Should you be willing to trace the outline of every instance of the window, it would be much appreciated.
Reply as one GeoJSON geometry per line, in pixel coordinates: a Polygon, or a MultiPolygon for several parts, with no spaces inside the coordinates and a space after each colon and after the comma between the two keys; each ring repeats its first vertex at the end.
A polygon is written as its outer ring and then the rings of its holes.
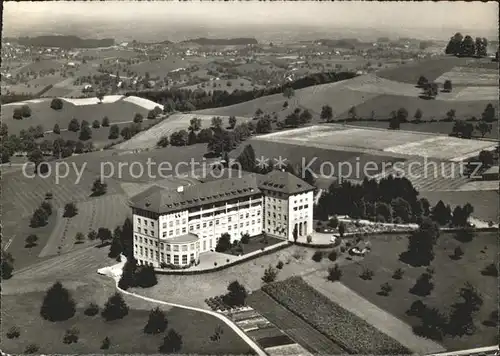
{"type": "Polygon", "coordinates": [[[246,216],[244,217],[249,218],[249,213],[246,213],[246,216]]]}
{"type": "Polygon", "coordinates": [[[186,227],[183,227],[182,229],[182,233],[186,233],[187,231],[186,227]]]}
{"type": "Polygon", "coordinates": [[[257,215],[260,215],[261,211],[259,210],[257,210],[257,215]]]}
{"type": "Polygon", "coordinates": [[[205,222],[203,222],[203,228],[206,228],[207,227],[207,223],[205,222]]]}
{"type": "Polygon", "coordinates": [[[170,221],[169,223],[169,227],[173,227],[173,221],[170,221]]]}
{"type": "Polygon", "coordinates": [[[158,247],[158,241],[155,241],[155,246],[158,247]]]}
{"type": "Polygon", "coordinates": [[[218,218],[216,221],[216,225],[219,225],[219,221],[220,222],[218,218]]]}
{"type": "Polygon", "coordinates": [[[190,246],[190,249],[193,250],[195,246],[193,242],[190,246]]]}
{"type": "Polygon", "coordinates": [[[236,231],[237,228],[237,224],[234,224],[234,228],[236,231]]]}
{"type": "Polygon", "coordinates": [[[159,255],[158,251],[155,251],[155,256],[157,261],[159,256],[159,255]]]}
{"type": "Polygon", "coordinates": [[[261,220],[259,219],[257,219],[257,223],[260,224],[261,220]]]}
{"type": "Polygon", "coordinates": [[[141,232],[141,228],[139,226],[137,229],[140,234],[141,232]]]}
{"type": "Polygon", "coordinates": [[[182,245],[182,251],[188,251],[188,245],[182,245]]]}
{"type": "Polygon", "coordinates": [[[143,253],[143,248],[144,247],[140,246],[140,255],[144,254],[143,253]]]}
{"type": "Polygon", "coordinates": [[[246,226],[249,226],[249,221],[246,221],[246,226]]]}
{"type": "Polygon", "coordinates": [[[150,254],[150,258],[153,258],[153,249],[149,249],[150,254]]]}
{"type": "Polygon", "coordinates": [[[162,237],[165,238],[167,234],[167,233],[165,230],[162,234],[162,237]]]}
{"type": "Polygon", "coordinates": [[[166,250],[169,251],[171,250],[171,245],[167,244],[166,246],[166,250]]]}
{"type": "Polygon", "coordinates": [[[196,255],[193,253],[191,254],[190,255],[190,261],[194,260],[196,258],[194,256],[196,255]]]}
{"type": "Polygon", "coordinates": [[[194,225],[190,225],[189,228],[190,231],[193,231],[194,229],[194,225]]]}
{"type": "Polygon", "coordinates": [[[187,264],[188,255],[182,255],[182,264],[187,264]]]}
{"type": "Polygon", "coordinates": [[[200,226],[199,222],[196,226],[196,229],[199,230],[200,228],[200,226]]]}
{"type": "Polygon", "coordinates": [[[231,222],[232,218],[230,215],[228,218],[228,222],[231,222]]]}
{"type": "Polygon", "coordinates": [[[176,225],[180,225],[180,221],[178,220],[176,220],[176,225]]]}
{"type": "Polygon", "coordinates": [[[240,228],[244,227],[243,226],[243,223],[240,223],[240,228]]]}
{"type": "Polygon", "coordinates": [[[209,226],[213,226],[213,221],[209,221],[209,226]]]}
{"type": "Polygon", "coordinates": [[[174,255],[174,264],[178,265],[179,263],[179,256],[178,255],[174,255]]]}
{"type": "Polygon", "coordinates": [[[186,220],[185,217],[182,221],[182,224],[186,224],[186,220]]]}
{"type": "Polygon", "coordinates": [[[137,220],[139,225],[140,223],[141,225],[141,219],[139,218],[137,220]]]}
{"type": "Polygon", "coordinates": [[[305,204],[304,207],[305,208],[307,209],[308,208],[308,204],[305,204]]]}
{"type": "Polygon", "coordinates": [[[255,220],[252,220],[251,224],[252,223],[253,226],[255,224],[255,220]]]}
{"type": "Polygon", "coordinates": [[[165,258],[164,254],[162,251],[160,255],[161,257],[161,261],[164,262],[165,258]]]}
{"type": "Polygon", "coordinates": [[[178,252],[179,250],[179,245],[173,245],[173,250],[174,252],[178,252]]]}
{"type": "Polygon", "coordinates": [[[170,259],[170,254],[167,254],[166,257],[166,263],[170,263],[171,262],[170,259]]]}
{"type": "Polygon", "coordinates": [[[179,235],[179,231],[178,227],[175,231],[175,234],[178,235],[179,235]]]}
{"type": "Polygon", "coordinates": [[[240,214],[240,219],[243,219],[243,214],[240,214]]]}
{"type": "Polygon", "coordinates": [[[163,223],[162,228],[165,229],[167,228],[167,223],[163,223]]]}
{"type": "Polygon", "coordinates": [[[151,221],[150,224],[153,228],[154,226],[154,221],[151,221]]]}
{"type": "Polygon", "coordinates": [[[271,216],[270,211],[266,212],[269,214],[267,214],[269,218],[271,216]]]}
{"type": "Polygon", "coordinates": [[[173,234],[173,230],[170,230],[169,232],[169,236],[172,236],[173,234]]]}
{"type": "Polygon", "coordinates": [[[228,231],[231,231],[232,227],[230,224],[228,227],[228,231]]]}

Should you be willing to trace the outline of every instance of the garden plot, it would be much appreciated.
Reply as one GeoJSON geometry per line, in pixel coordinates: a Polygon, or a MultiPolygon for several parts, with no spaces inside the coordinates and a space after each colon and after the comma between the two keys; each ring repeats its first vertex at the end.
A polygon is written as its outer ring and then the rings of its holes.
{"type": "MultiPolygon", "coordinates": [[[[158,124],[147,130],[140,133],[129,140],[115,146],[115,149],[123,150],[136,149],[154,148],[161,137],[165,136],[169,137],[174,132],[181,130],[187,130],[190,124],[190,120],[193,118],[197,118],[201,120],[201,129],[211,127],[211,120],[215,115],[187,114],[173,114],[158,124]]],[[[223,123],[223,128],[229,125],[228,117],[221,116],[223,123]]],[[[248,118],[240,117],[236,117],[238,124],[249,120],[248,118]]]]}
{"type": "MultiPolygon", "coordinates": [[[[82,232],[85,236],[92,230],[97,230],[101,227],[109,228],[111,230],[122,224],[130,212],[126,197],[118,194],[100,197],[86,202],[77,203],[78,214],[71,218],[63,218],[63,209],[57,210],[58,218],[57,223],[46,245],[38,257],[44,257],[68,252],[79,246],[75,241],[75,237],[78,232],[82,232]]],[[[85,246],[85,244],[80,244],[80,246],[85,246]]]]}
{"type": "Polygon", "coordinates": [[[499,78],[498,70],[494,69],[481,68],[459,67],[454,67],[452,70],[443,74],[434,81],[442,84],[447,80],[451,81],[453,86],[463,86],[467,85],[474,86],[488,86],[497,87],[499,78]]]}
{"type": "Polygon", "coordinates": [[[446,160],[461,160],[469,156],[475,156],[482,150],[493,150],[497,145],[491,141],[473,140],[466,140],[458,138],[445,136],[437,136],[413,142],[387,147],[383,151],[387,152],[425,157],[429,157],[446,160]]]}

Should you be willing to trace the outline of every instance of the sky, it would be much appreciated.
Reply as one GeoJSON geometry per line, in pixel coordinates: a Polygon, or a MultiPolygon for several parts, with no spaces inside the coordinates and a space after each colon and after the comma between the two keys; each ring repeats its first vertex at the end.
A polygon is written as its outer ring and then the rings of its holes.
{"type": "Polygon", "coordinates": [[[88,21],[133,23],[138,21],[156,23],[175,23],[192,24],[197,26],[226,24],[230,26],[238,25],[292,24],[330,27],[375,28],[393,29],[404,28],[430,28],[494,30],[498,28],[498,3],[493,1],[487,3],[454,1],[438,2],[358,2],[354,1],[344,2],[225,2],[140,2],[118,1],[92,2],[27,2],[4,2],[4,31],[29,29],[57,22],[57,24],[88,21]]]}

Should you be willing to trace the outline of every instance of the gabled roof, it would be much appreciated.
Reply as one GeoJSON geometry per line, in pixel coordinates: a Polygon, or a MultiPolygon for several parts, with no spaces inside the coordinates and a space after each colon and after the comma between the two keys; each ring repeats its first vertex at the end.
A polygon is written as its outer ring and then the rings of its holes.
{"type": "Polygon", "coordinates": [[[184,187],[180,193],[177,189],[166,189],[156,185],[149,188],[130,199],[129,203],[132,207],[146,210],[158,213],[164,213],[177,211],[202,205],[251,196],[260,193],[257,183],[256,175],[250,174],[241,178],[233,178],[216,180],[184,187]]]}
{"type": "Polygon", "coordinates": [[[314,187],[309,184],[301,179],[292,174],[288,172],[282,171],[274,170],[265,175],[259,175],[258,180],[258,184],[259,188],[283,193],[288,194],[296,194],[314,190],[314,187]]]}

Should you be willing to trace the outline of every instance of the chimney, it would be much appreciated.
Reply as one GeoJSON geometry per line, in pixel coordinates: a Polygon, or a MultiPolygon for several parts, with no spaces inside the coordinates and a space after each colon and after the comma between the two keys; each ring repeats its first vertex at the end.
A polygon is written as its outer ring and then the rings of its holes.
{"type": "Polygon", "coordinates": [[[181,193],[185,190],[183,188],[185,187],[181,186],[178,186],[177,188],[177,192],[181,193]]]}

